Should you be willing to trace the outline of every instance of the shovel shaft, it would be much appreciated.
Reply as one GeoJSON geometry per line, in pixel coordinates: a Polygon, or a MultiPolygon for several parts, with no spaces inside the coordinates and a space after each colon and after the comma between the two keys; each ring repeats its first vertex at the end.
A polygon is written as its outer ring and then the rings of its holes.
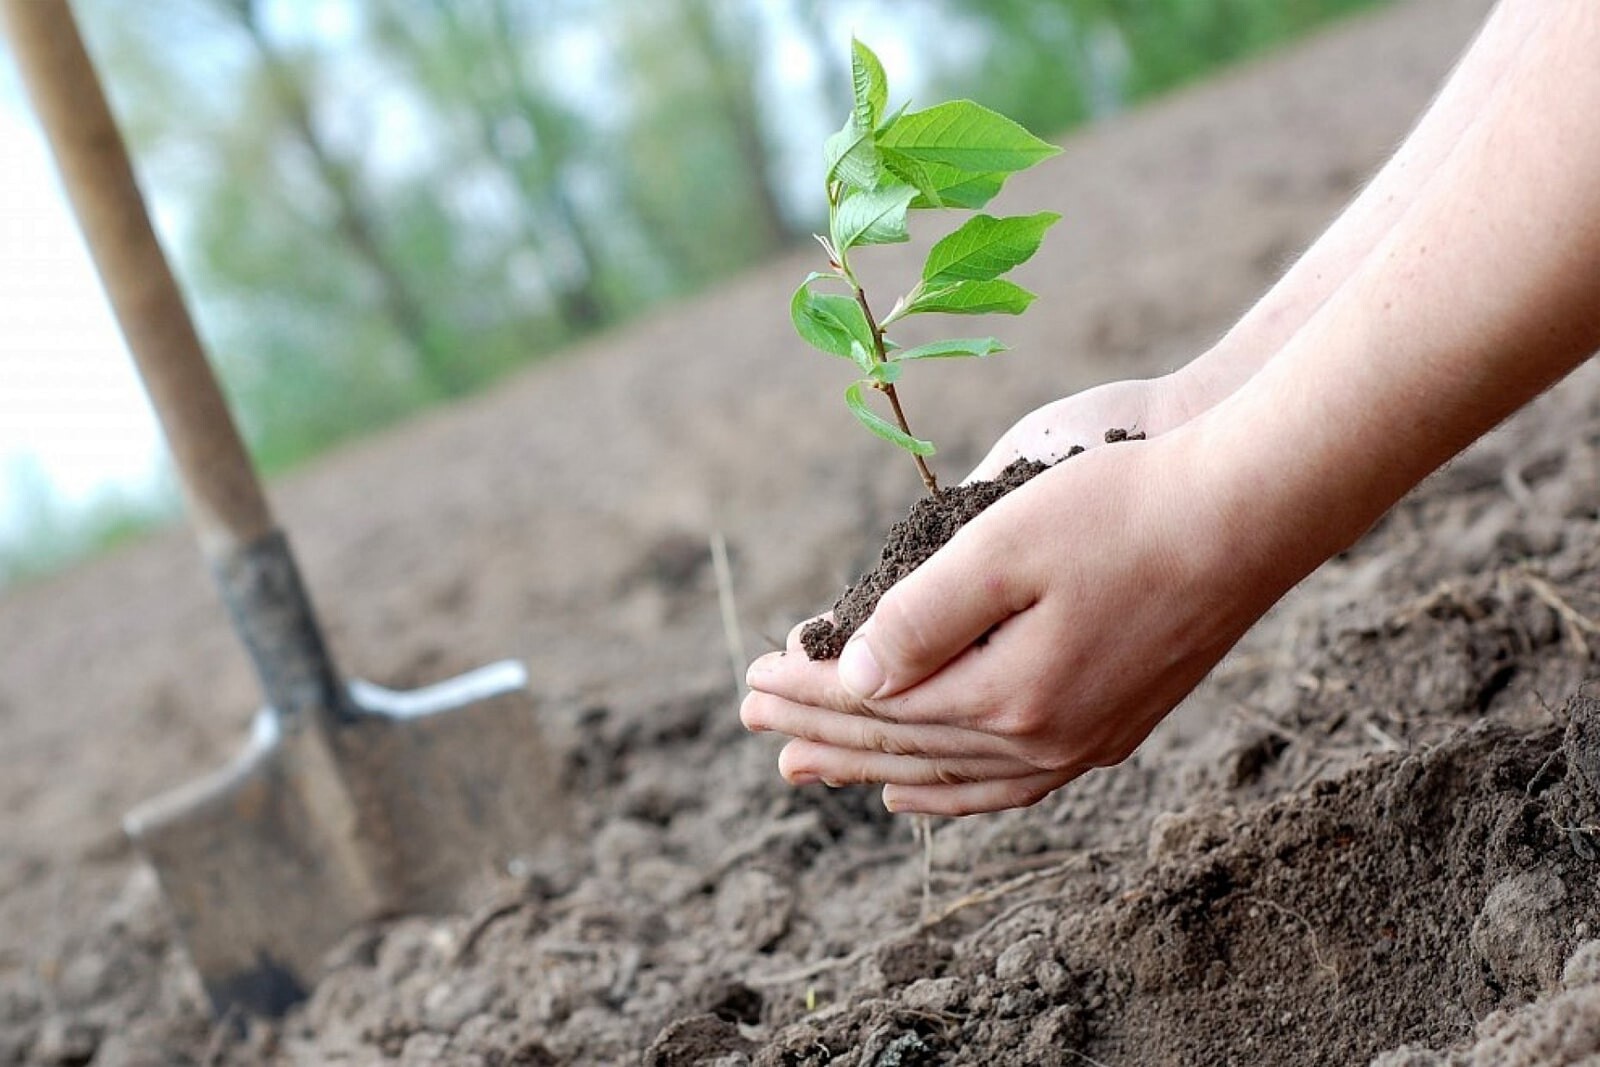
{"type": "Polygon", "coordinates": [[[213,574],[236,631],[249,652],[266,698],[286,729],[318,728],[327,732],[354,714],[324,641],[312,604],[283,532],[275,530],[251,543],[212,561],[213,574]]]}
{"type": "Polygon", "coordinates": [[[207,362],[186,306],[152,227],[123,142],[65,0],[0,0],[12,46],[30,97],[52,149],[65,188],[122,331],[157,412],[183,484],[194,523],[209,556],[255,541],[273,529],[272,516],[221,392],[207,362]]]}
{"type": "Polygon", "coordinates": [[[346,703],[285,538],[276,528],[266,499],[150,221],[123,142],[66,0],[0,0],[0,9],[27,90],[53,152],[65,188],[118,321],[160,421],[182,483],[193,523],[239,634],[251,654],[267,698],[287,726],[330,726],[346,703]]]}

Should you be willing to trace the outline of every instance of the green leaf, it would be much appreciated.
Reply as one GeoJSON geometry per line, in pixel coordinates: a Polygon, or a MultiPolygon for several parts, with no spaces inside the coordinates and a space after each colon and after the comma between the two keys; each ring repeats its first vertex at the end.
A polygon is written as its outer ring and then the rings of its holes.
{"type": "Polygon", "coordinates": [[[927,166],[900,153],[879,148],[879,154],[882,164],[889,174],[914,188],[917,193],[910,206],[944,207],[943,197],[927,166]]]}
{"type": "Polygon", "coordinates": [[[925,456],[934,454],[935,449],[932,443],[909,435],[871,410],[867,405],[862,393],[863,386],[871,386],[871,381],[863,380],[854,383],[847,388],[845,398],[847,405],[859,421],[872,433],[916,455],[925,456]]]}
{"type": "MultiPolygon", "coordinates": [[[[948,207],[974,210],[983,208],[1001,189],[1008,174],[999,172],[972,174],[942,164],[921,164],[923,172],[932,188],[932,197],[919,186],[919,196],[911,205],[913,209],[948,207]]],[[[887,164],[891,151],[880,149],[879,153],[887,164]]]]}
{"type": "Polygon", "coordinates": [[[879,363],[868,348],[858,341],[852,340],[850,352],[850,357],[861,371],[870,376],[875,376],[875,369],[883,364],[879,363]]]}
{"type": "Polygon", "coordinates": [[[1008,347],[994,337],[945,340],[917,346],[899,353],[893,358],[896,362],[921,359],[974,357],[981,358],[1008,350],[1008,347]]]}
{"type": "Polygon", "coordinates": [[[881,135],[883,131],[896,122],[899,118],[905,114],[909,107],[909,102],[903,102],[895,112],[882,120],[878,125],[877,133],[881,135]]]}
{"type": "Polygon", "coordinates": [[[1009,173],[1023,170],[1060,152],[1059,148],[1044,142],[1013,121],[1000,114],[968,100],[958,100],[904,115],[878,135],[878,144],[921,162],[947,165],[970,174],[1009,173]]]}
{"type": "Polygon", "coordinates": [[[825,183],[840,181],[851,189],[872,190],[882,182],[884,170],[875,141],[875,130],[886,106],[888,89],[886,76],[876,56],[861,42],[852,40],[852,78],[853,100],[852,112],[841,129],[829,137],[824,143],[825,183]]]}
{"type": "Polygon", "coordinates": [[[843,128],[827,138],[824,144],[825,183],[840,181],[850,188],[868,190],[875,188],[883,178],[884,168],[870,127],[860,128],[853,114],[846,122],[843,128]]]}
{"type": "Polygon", "coordinates": [[[860,41],[852,38],[852,74],[854,121],[858,128],[869,131],[876,128],[887,104],[888,88],[886,75],[880,62],[874,53],[860,41]]]}
{"type": "Polygon", "coordinates": [[[835,294],[813,293],[810,288],[812,282],[823,276],[813,273],[797,289],[791,301],[791,317],[796,330],[802,339],[823,352],[854,360],[852,345],[860,345],[870,350],[872,343],[871,330],[858,303],[851,298],[835,294]]]}
{"type": "Polygon", "coordinates": [[[841,253],[856,245],[899,243],[909,240],[906,224],[907,209],[917,191],[910,186],[892,184],[870,191],[850,191],[838,206],[833,223],[833,236],[835,249],[841,253]]]}
{"type": "Polygon", "coordinates": [[[1053,212],[1043,212],[1032,215],[998,218],[987,215],[976,215],[933,246],[922,270],[923,281],[930,288],[961,280],[987,280],[996,278],[1024,262],[1037,252],[1044,234],[1061,216],[1053,212]]]}
{"type": "Polygon", "coordinates": [[[908,304],[900,315],[937,312],[956,314],[975,314],[994,313],[1021,314],[1035,298],[1035,294],[1009,281],[1008,280],[960,281],[924,291],[908,304]]]}

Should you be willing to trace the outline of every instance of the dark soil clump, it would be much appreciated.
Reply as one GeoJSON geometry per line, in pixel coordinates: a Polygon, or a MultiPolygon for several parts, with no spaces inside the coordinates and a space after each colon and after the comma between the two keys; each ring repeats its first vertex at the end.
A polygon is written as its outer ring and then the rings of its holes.
{"type": "MultiPolygon", "coordinates": [[[[943,489],[937,496],[925,497],[913,505],[906,518],[891,526],[877,566],[845,591],[832,608],[830,616],[814,620],[802,630],[801,643],[811,661],[838,659],[847,641],[870,616],[883,595],[951,539],[959,529],[998,500],[1054,465],[1020,458],[1006,467],[993,481],[978,481],[943,489]]],[[[1113,427],[1103,435],[1107,444],[1146,439],[1144,432],[1113,427]]],[[[1074,446],[1064,458],[1068,459],[1085,452],[1083,446],[1074,446]]]]}
{"type": "Polygon", "coordinates": [[[877,566],[845,591],[832,608],[831,616],[814,620],[802,630],[801,643],[811,661],[837,659],[851,636],[872,613],[884,593],[948,542],[960,528],[1002,497],[1050,468],[1046,463],[1019,459],[1005,468],[997,479],[947,487],[936,496],[923,497],[912,506],[906,518],[892,525],[877,566]]]}

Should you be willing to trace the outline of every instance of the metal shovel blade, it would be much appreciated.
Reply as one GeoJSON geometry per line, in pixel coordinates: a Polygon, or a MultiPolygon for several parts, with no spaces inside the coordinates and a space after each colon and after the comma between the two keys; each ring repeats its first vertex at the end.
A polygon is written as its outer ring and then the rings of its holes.
{"type": "Polygon", "coordinates": [[[395,693],[357,680],[349,685],[353,711],[332,731],[285,727],[287,720],[271,707],[260,712],[247,748],[230,767],[148,803],[125,816],[125,829],[156,870],[183,940],[215,1010],[278,1015],[310,993],[329,949],[354,926],[393,914],[470,909],[508,863],[554,837],[561,821],[558,786],[540,736],[522,665],[507,660],[422,690],[395,693]]]}

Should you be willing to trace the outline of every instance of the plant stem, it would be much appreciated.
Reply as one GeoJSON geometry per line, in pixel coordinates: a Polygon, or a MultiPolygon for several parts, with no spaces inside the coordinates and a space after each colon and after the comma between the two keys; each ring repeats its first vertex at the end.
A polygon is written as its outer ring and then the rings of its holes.
{"type": "MultiPolygon", "coordinates": [[[[869,305],[862,287],[850,275],[850,282],[856,299],[862,310],[872,335],[874,347],[874,356],[879,362],[888,363],[888,357],[881,329],[869,305]]],[[[892,383],[884,382],[879,387],[887,396],[900,429],[908,436],[914,437],[899,401],[895,387],[892,383]]],[[[935,476],[922,457],[913,452],[912,456],[922,481],[930,495],[939,496],[939,489],[935,476]]]]}

